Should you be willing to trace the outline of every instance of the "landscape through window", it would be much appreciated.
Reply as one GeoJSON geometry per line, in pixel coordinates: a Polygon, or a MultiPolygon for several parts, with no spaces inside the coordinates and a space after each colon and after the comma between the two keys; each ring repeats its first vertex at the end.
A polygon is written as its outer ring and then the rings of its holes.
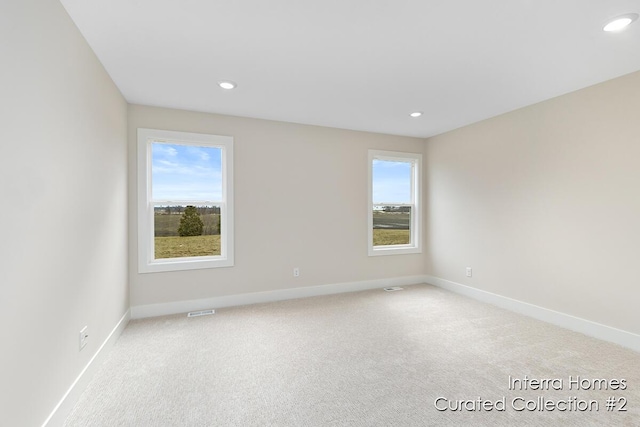
{"type": "Polygon", "coordinates": [[[411,219],[413,207],[412,187],[413,165],[411,161],[391,161],[374,159],[372,166],[372,188],[373,246],[407,245],[411,243],[411,219]]]}
{"type": "Polygon", "coordinates": [[[221,233],[222,211],[220,205],[222,198],[222,149],[218,147],[210,147],[154,142],[151,147],[152,161],[152,183],[151,187],[153,211],[154,259],[165,259],[189,257],[216,256],[221,255],[221,233]]]}
{"type": "Polygon", "coordinates": [[[234,266],[233,136],[226,136],[153,129],[137,128],[137,162],[138,272],[147,273],[228,267],[234,266]]]}

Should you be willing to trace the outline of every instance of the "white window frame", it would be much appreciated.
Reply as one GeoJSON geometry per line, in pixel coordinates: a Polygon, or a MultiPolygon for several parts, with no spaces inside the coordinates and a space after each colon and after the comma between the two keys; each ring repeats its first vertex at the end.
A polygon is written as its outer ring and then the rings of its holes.
{"type": "Polygon", "coordinates": [[[375,150],[369,150],[368,155],[368,256],[374,256],[408,254],[422,253],[421,231],[422,217],[421,195],[422,171],[422,154],[415,153],[375,150]],[[411,179],[411,203],[407,204],[402,204],[389,202],[373,204],[373,160],[393,161],[398,162],[410,162],[412,166],[411,179]],[[373,218],[374,206],[412,206],[410,229],[410,244],[397,245],[373,246],[373,218]]]}
{"type": "Polygon", "coordinates": [[[234,266],[233,162],[233,137],[214,135],[139,128],[137,133],[138,139],[137,151],[138,203],[138,273],[149,273],[223,267],[234,266]],[[222,192],[221,200],[152,200],[152,165],[151,148],[153,142],[162,142],[174,144],[221,148],[222,152],[221,158],[222,192]],[[205,256],[162,259],[154,259],[154,206],[160,204],[193,205],[213,205],[220,206],[221,222],[220,226],[221,238],[221,254],[214,256],[205,256]]]}

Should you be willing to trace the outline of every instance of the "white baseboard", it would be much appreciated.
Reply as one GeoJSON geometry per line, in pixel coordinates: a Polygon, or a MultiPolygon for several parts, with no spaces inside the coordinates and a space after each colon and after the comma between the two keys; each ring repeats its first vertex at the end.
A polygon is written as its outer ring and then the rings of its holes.
{"type": "Polygon", "coordinates": [[[617,344],[640,352],[640,335],[521,301],[429,275],[418,275],[392,278],[295,288],[193,300],[135,306],[131,307],[131,318],[135,319],[183,313],[194,311],[252,304],[364,290],[394,286],[405,286],[423,283],[428,283],[450,291],[518,313],[599,339],[617,344]]]}
{"type": "Polygon", "coordinates": [[[97,370],[103,363],[110,350],[113,346],[130,320],[130,310],[128,310],[122,317],[106,339],[79,375],[43,424],[43,427],[55,427],[62,426],[81,395],[94,375],[97,370]]]}
{"type": "Polygon", "coordinates": [[[136,319],[183,313],[194,311],[252,304],[285,300],[316,296],[358,291],[393,286],[406,286],[425,282],[425,276],[409,276],[386,279],[381,279],[325,285],[285,289],[261,292],[183,301],[135,306],[131,307],[131,319],[136,319]]]}
{"type": "Polygon", "coordinates": [[[423,282],[431,284],[450,291],[518,313],[540,320],[599,339],[620,345],[631,349],[640,352],[640,335],[601,324],[591,321],[510,298],[461,284],[425,274],[423,282]]]}

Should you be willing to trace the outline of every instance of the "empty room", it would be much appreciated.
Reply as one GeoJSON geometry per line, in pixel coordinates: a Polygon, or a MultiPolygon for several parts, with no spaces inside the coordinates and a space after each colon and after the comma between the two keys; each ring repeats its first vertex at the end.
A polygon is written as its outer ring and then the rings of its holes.
{"type": "Polygon", "coordinates": [[[2,227],[0,322],[0,427],[163,426],[640,426],[640,19],[640,1],[522,0],[227,1],[213,0],[2,0],[0,10],[0,104],[2,227]]]}

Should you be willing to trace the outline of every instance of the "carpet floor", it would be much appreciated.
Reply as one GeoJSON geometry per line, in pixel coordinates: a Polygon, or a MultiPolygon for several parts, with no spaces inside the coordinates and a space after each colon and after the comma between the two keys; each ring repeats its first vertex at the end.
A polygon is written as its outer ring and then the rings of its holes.
{"type": "Polygon", "coordinates": [[[374,290],[220,309],[214,315],[192,318],[179,315],[131,321],[67,419],[65,426],[464,426],[640,426],[640,353],[482,303],[429,285],[415,285],[396,292],[374,290]]]}

